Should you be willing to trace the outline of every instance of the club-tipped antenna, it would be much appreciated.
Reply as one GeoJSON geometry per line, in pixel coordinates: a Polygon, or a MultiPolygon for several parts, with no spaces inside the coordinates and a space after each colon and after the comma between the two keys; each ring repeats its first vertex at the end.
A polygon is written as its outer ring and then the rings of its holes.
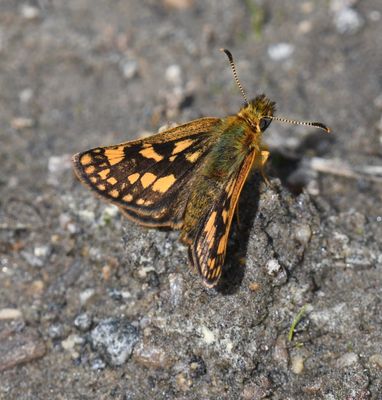
{"type": "Polygon", "coordinates": [[[247,105],[249,104],[246,94],[241,84],[237,74],[235,65],[233,59],[233,57],[230,51],[226,49],[222,48],[219,50],[223,52],[227,55],[233,74],[234,78],[247,105]]]}
{"type": "Polygon", "coordinates": [[[328,133],[332,130],[322,123],[318,122],[309,122],[293,120],[287,119],[282,117],[272,116],[268,116],[267,118],[278,121],[292,124],[299,125],[310,126],[321,129],[328,133]]]}

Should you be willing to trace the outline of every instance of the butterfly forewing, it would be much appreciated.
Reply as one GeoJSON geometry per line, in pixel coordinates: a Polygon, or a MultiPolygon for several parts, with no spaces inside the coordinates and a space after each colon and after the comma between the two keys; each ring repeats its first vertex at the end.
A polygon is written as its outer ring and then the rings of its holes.
{"type": "Polygon", "coordinates": [[[229,175],[220,193],[217,193],[216,198],[212,205],[208,209],[198,229],[194,239],[189,248],[189,253],[191,262],[199,272],[203,278],[206,285],[211,287],[216,285],[221,275],[233,216],[242,188],[250,171],[255,159],[255,151],[251,151],[246,157],[240,167],[229,175]]]}
{"type": "Polygon", "coordinates": [[[175,225],[181,219],[182,203],[179,193],[184,191],[185,184],[191,179],[192,173],[203,161],[215,139],[214,130],[221,120],[217,118],[203,118],[144,139],[128,142],[113,146],[95,148],[85,152],[76,154],[73,158],[76,172],[81,180],[103,197],[116,204],[124,211],[126,215],[143,224],[154,226],[175,225]],[[178,209],[178,213],[174,213],[174,208],[178,209]]]}

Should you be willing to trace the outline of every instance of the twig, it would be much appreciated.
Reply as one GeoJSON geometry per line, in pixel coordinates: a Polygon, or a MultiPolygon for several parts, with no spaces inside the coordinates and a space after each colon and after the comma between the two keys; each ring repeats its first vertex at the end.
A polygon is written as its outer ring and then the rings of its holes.
{"type": "Polygon", "coordinates": [[[346,162],[336,159],[325,159],[317,157],[311,159],[309,163],[311,169],[315,171],[353,179],[359,179],[361,178],[376,182],[382,183],[382,166],[376,166],[364,165],[352,167],[346,162]]]}

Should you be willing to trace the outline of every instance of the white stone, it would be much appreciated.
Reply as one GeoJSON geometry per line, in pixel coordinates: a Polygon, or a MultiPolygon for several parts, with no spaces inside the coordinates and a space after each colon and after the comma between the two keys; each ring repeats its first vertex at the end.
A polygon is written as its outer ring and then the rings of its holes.
{"type": "Polygon", "coordinates": [[[286,59],[290,57],[293,53],[295,48],[294,45],[287,43],[277,43],[279,44],[270,45],[268,48],[268,54],[271,59],[275,61],[281,61],[286,59]]]}

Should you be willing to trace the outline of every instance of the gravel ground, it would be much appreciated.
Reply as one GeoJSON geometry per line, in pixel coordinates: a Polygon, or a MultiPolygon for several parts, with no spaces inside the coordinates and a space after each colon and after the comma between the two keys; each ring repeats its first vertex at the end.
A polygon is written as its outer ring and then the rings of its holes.
{"type": "Polygon", "coordinates": [[[0,367],[0,399],[337,399],[382,399],[382,69],[382,9],[380,0],[283,1],[229,0],[135,0],[1,1],[0,6],[0,367]],[[121,217],[115,207],[102,203],[76,181],[71,168],[70,155],[87,148],[121,142],[155,131],[167,122],[183,122],[203,116],[222,116],[239,111],[242,100],[220,46],[233,51],[242,82],[250,96],[264,92],[277,103],[280,116],[322,121],[332,128],[333,135],[274,122],[264,136],[272,152],[268,167],[269,187],[255,174],[249,179],[239,203],[240,222],[233,225],[222,287],[217,290],[203,288],[200,279],[187,267],[187,252],[173,232],[144,229],[121,217]]]}

